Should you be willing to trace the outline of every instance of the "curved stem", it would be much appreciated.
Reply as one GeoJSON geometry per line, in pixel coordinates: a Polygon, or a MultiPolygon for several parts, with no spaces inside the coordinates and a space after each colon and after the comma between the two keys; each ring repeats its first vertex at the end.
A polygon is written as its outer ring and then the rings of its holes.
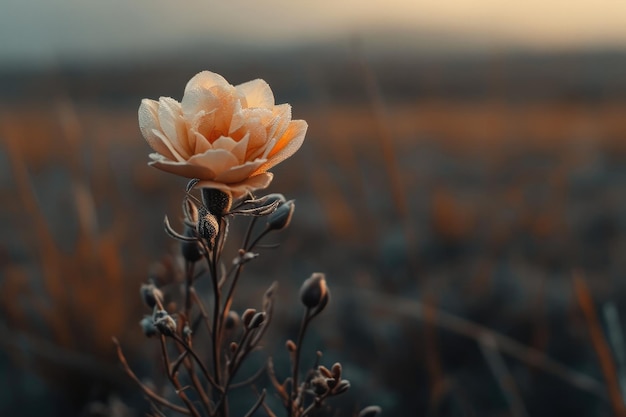
{"type": "Polygon", "coordinates": [[[172,374],[170,371],[171,368],[166,346],[166,340],[164,335],[160,335],[160,341],[163,359],[165,368],[168,378],[176,390],[176,392],[183,402],[184,402],[192,416],[196,417],[200,417],[199,413],[185,393],[176,376],[176,374],[172,374]]]}
{"type": "Polygon", "coordinates": [[[307,308],[303,316],[296,345],[296,349],[294,355],[293,371],[291,389],[288,414],[290,417],[293,415],[294,409],[294,404],[295,400],[299,394],[298,384],[301,347],[304,337],[305,332],[309,322],[309,313],[311,309],[307,308]]]}

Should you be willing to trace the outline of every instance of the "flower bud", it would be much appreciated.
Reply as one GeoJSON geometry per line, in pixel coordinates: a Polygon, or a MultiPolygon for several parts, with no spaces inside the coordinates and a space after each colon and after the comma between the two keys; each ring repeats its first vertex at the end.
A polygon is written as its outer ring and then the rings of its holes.
{"type": "Polygon", "coordinates": [[[215,216],[203,208],[199,208],[199,217],[197,225],[197,232],[198,236],[204,239],[208,242],[211,248],[217,235],[219,228],[219,224],[215,216]]]}
{"type": "Polygon", "coordinates": [[[303,304],[308,308],[314,308],[320,306],[320,304],[322,309],[328,301],[329,293],[326,283],[325,276],[323,273],[313,273],[311,277],[306,280],[302,285],[300,291],[300,298],[303,304]]]}
{"type": "MultiPolygon", "coordinates": [[[[181,251],[183,256],[185,260],[192,263],[197,261],[202,258],[202,254],[200,250],[200,246],[199,242],[195,241],[181,241],[181,251]]],[[[196,237],[196,231],[189,226],[185,226],[185,230],[184,235],[187,237],[196,237]]]]}
{"type": "Polygon", "coordinates": [[[146,316],[140,321],[140,325],[145,336],[150,337],[151,337],[157,334],[157,330],[153,323],[152,317],[150,316],[146,316]]]}
{"type": "Polygon", "coordinates": [[[251,308],[245,310],[241,317],[243,322],[246,327],[248,327],[252,319],[255,315],[256,314],[256,310],[251,308]]]}
{"type": "Polygon", "coordinates": [[[329,389],[326,378],[325,378],[321,376],[315,376],[311,381],[311,385],[313,389],[313,390],[317,396],[320,396],[326,393],[329,389]]]}
{"type": "Polygon", "coordinates": [[[332,378],[332,374],[325,366],[321,365],[318,367],[318,371],[323,375],[328,378],[332,378]]]}
{"type": "Polygon", "coordinates": [[[157,304],[157,299],[159,303],[163,303],[163,294],[160,289],[157,288],[154,284],[150,283],[151,284],[145,284],[141,285],[140,289],[140,293],[143,301],[149,308],[154,308],[157,304]]]}
{"type": "Polygon", "coordinates": [[[331,371],[333,377],[339,380],[341,379],[342,369],[342,367],[340,363],[338,362],[332,366],[331,371]]]}
{"type": "Polygon", "coordinates": [[[286,346],[287,350],[292,353],[296,351],[297,348],[295,343],[290,339],[288,341],[287,339],[286,346]]]}
{"type": "Polygon", "coordinates": [[[222,216],[226,214],[231,208],[233,199],[231,194],[218,189],[206,188],[201,188],[201,195],[203,203],[206,207],[210,213],[216,216],[222,216]]]}
{"type": "Polygon", "coordinates": [[[344,379],[339,382],[339,383],[333,391],[333,395],[338,395],[347,391],[350,387],[350,383],[349,381],[344,379]]]}
{"type": "Polygon", "coordinates": [[[359,417],[377,417],[382,411],[381,407],[375,405],[371,405],[362,409],[358,416],[359,417]]]}
{"type": "Polygon", "coordinates": [[[293,199],[286,202],[278,206],[278,207],[273,213],[268,216],[267,224],[268,230],[281,230],[287,227],[290,223],[295,209],[295,205],[293,199]]]}
{"type": "Polygon", "coordinates": [[[249,323],[247,327],[251,330],[259,327],[265,321],[266,313],[264,312],[257,312],[252,318],[249,323]]]}
{"type": "Polygon", "coordinates": [[[177,327],[176,322],[169,314],[154,320],[153,324],[159,332],[165,336],[173,336],[176,332],[177,327]]]}

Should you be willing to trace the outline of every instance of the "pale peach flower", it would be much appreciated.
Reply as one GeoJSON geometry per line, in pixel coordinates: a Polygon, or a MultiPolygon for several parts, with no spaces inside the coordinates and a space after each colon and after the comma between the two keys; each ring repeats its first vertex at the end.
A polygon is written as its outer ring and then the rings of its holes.
{"type": "Polygon", "coordinates": [[[222,76],[205,70],[195,76],[187,83],[181,103],[169,97],[161,97],[159,101],[144,99],[139,108],[139,123],[142,135],[155,152],[150,155],[152,166],[183,177],[200,179],[197,187],[215,188],[232,194],[233,198],[238,198],[254,190],[266,188],[274,177],[267,170],[294,154],[303,142],[308,124],[302,120],[291,120],[291,106],[287,104],[275,105],[272,91],[265,81],[258,79],[235,86],[228,83],[222,76]]]}

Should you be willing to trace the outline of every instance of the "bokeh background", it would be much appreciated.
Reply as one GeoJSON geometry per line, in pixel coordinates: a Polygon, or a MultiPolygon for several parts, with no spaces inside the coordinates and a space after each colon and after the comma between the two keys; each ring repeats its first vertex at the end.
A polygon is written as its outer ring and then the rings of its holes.
{"type": "Polygon", "coordinates": [[[341,361],[353,387],[349,395],[334,402],[345,416],[372,402],[383,407],[387,416],[625,416],[626,366],[623,339],[626,257],[626,3],[618,1],[376,1],[143,1],[21,0],[0,3],[0,416],[140,416],[146,409],[138,389],[120,372],[110,337],[118,336],[137,374],[159,381],[154,344],[141,338],[138,323],[144,312],[137,293],[140,283],[170,267],[177,247],[162,233],[162,216],[179,217],[185,182],[146,166],[148,148],[138,130],[136,113],[141,98],[181,97],[186,81],[205,68],[222,74],[234,84],[261,77],[271,84],[278,103],[291,102],[295,118],[308,120],[310,130],[300,152],[276,168],[272,190],[296,199],[296,214],[290,229],[274,239],[282,244],[250,266],[240,289],[239,309],[256,303],[270,282],[279,280],[281,317],[266,345],[278,364],[285,364],[284,339],[295,336],[299,315],[296,293],[301,282],[314,271],[326,272],[333,295],[332,304],[308,336],[307,349],[325,351],[324,362],[341,361]]]}

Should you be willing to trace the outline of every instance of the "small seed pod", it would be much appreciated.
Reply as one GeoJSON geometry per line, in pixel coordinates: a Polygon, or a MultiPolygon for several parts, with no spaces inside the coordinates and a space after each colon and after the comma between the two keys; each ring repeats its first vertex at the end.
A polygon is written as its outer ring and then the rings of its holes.
{"type": "Polygon", "coordinates": [[[219,230],[219,224],[215,216],[203,208],[199,208],[199,217],[197,225],[197,235],[204,239],[208,242],[210,247],[212,247],[219,230]]]}
{"type": "Polygon", "coordinates": [[[290,352],[295,352],[297,347],[296,348],[296,344],[293,341],[289,339],[286,343],[286,349],[290,352]]]}
{"type": "Polygon", "coordinates": [[[147,337],[151,337],[157,334],[157,330],[153,323],[152,317],[150,316],[146,316],[140,321],[140,325],[145,336],[147,337]]]}
{"type": "Polygon", "coordinates": [[[332,373],[324,366],[320,365],[318,368],[318,371],[323,375],[328,378],[332,378],[332,373]]]}
{"type": "Polygon", "coordinates": [[[229,346],[229,350],[233,353],[237,350],[238,346],[239,345],[235,342],[231,342],[229,346]]]}
{"type": "Polygon", "coordinates": [[[359,417],[377,417],[382,411],[381,407],[375,405],[371,405],[362,409],[358,416],[359,417]]]}
{"type": "Polygon", "coordinates": [[[313,378],[310,383],[312,388],[314,392],[317,396],[320,396],[328,392],[329,388],[329,387],[325,378],[319,375],[313,378]]]}
{"type": "Polygon", "coordinates": [[[349,381],[344,379],[339,382],[333,392],[334,395],[338,395],[347,391],[350,387],[350,383],[349,381]]]}
{"type": "Polygon", "coordinates": [[[157,288],[154,284],[150,283],[151,284],[145,284],[141,285],[140,289],[140,293],[143,301],[149,308],[154,308],[157,304],[157,299],[159,303],[163,303],[163,294],[160,289],[157,288]]]}
{"type": "Polygon", "coordinates": [[[337,380],[334,378],[325,378],[326,383],[329,388],[332,389],[337,385],[337,380]]]}
{"type": "Polygon", "coordinates": [[[177,327],[176,322],[169,314],[154,321],[153,323],[159,332],[165,336],[173,336],[176,332],[177,327]]]}
{"type": "Polygon", "coordinates": [[[246,327],[248,327],[252,319],[255,315],[256,314],[256,310],[251,308],[245,310],[241,317],[243,322],[246,327]]]}
{"type": "Polygon", "coordinates": [[[258,312],[253,316],[248,325],[248,329],[252,330],[257,328],[262,325],[262,324],[265,320],[266,314],[265,312],[258,312]]]}
{"type": "Polygon", "coordinates": [[[201,194],[202,200],[204,204],[210,213],[216,216],[224,216],[231,208],[233,199],[231,194],[218,189],[206,188],[201,188],[201,194]]]}
{"type": "Polygon", "coordinates": [[[300,298],[303,304],[308,308],[315,308],[323,304],[322,309],[328,301],[328,289],[326,284],[325,275],[321,273],[313,273],[311,277],[306,280],[302,285],[300,291],[300,298]]]}
{"type": "Polygon", "coordinates": [[[278,207],[273,213],[268,216],[267,224],[268,230],[281,230],[287,227],[290,223],[295,209],[295,205],[293,199],[286,202],[278,206],[278,207]]]}
{"type": "MultiPolygon", "coordinates": [[[[202,255],[200,248],[199,242],[195,241],[181,241],[181,251],[183,256],[185,260],[192,263],[197,261],[201,259],[202,255]]],[[[196,237],[196,231],[189,226],[185,226],[185,230],[184,235],[187,237],[196,237]]]]}
{"type": "Polygon", "coordinates": [[[338,362],[332,366],[331,371],[333,377],[339,380],[341,379],[342,371],[342,367],[340,363],[338,362]]]}

